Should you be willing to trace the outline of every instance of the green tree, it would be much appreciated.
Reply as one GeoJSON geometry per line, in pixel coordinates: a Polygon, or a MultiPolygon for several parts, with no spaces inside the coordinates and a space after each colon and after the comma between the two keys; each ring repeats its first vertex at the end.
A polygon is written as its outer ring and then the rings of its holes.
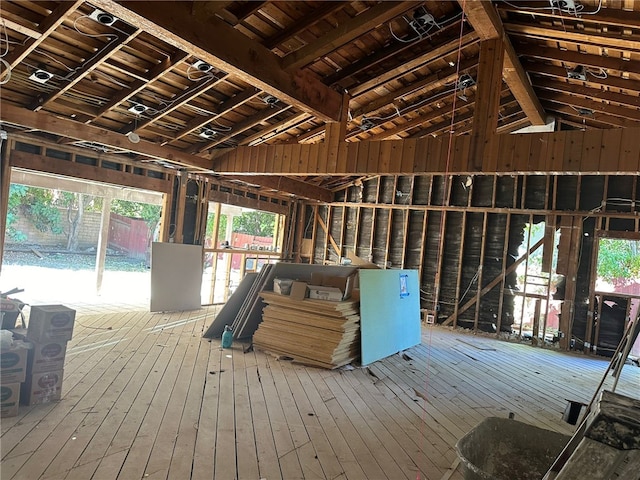
{"type": "Polygon", "coordinates": [[[233,229],[235,232],[264,237],[269,237],[273,236],[275,224],[275,215],[270,213],[255,211],[248,212],[244,212],[239,216],[234,217],[233,224],[233,229]]]}
{"type": "Polygon", "coordinates": [[[638,252],[640,241],[634,241],[621,239],[603,238],[599,242],[597,273],[598,277],[610,283],[619,284],[626,284],[640,279],[640,252],[638,252]]]}
{"type": "Polygon", "coordinates": [[[59,209],[55,206],[56,194],[52,190],[16,184],[11,184],[9,193],[7,223],[7,232],[10,238],[15,241],[24,241],[28,238],[23,233],[15,229],[15,223],[19,214],[21,214],[25,217],[40,231],[45,232],[49,231],[56,234],[63,233],[63,224],[59,209]]]}
{"type": "Polygon", "coordinates": [[[148,228],[147,241],[149,241],[152,237],[160,220],[161,214],[161,206],[137,202],[122,200],[113,200],[111,207],[112,212],[126,217],[140,219],[144,220],[148,228]]]}

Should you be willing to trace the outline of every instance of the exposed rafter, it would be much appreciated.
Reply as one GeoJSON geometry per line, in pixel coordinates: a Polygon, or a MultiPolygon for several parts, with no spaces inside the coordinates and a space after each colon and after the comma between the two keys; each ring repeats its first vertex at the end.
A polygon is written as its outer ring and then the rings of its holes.
{"type": "Polygon", "coordinates": [[[280,59],[263,46],[250,40],[216,17],[204,19],[193,16],[189,4],[185,2],[164,3],[160,9],[154,3],[133,1],[120,4],[110,0],[95,0],[93,3],[129,23],[138,25],[143,29],[175,47],[187,52],[225,72],[233,73],[251,84],[255,85],[288,104],[297,104],[324,119],[338,121],[342,102],[342,95],[326,87],[314,75],[300,71],[288,73],[282,69],[280,59]],[[218,41],[222,37],[226,38],[224,42],[218,41]]]}
{"type": "Polygon", "coordinates": [[[541,125],[545,123],[545,114],[529,83],[525,72],[509,39],[506,35],[499,17],[491,2],[479,0],[457,0],[464,9],[467,17],[476,31],[482,39],[502,38],[505,51],[503,71],[503,78],[533,125],[541,125]]]}

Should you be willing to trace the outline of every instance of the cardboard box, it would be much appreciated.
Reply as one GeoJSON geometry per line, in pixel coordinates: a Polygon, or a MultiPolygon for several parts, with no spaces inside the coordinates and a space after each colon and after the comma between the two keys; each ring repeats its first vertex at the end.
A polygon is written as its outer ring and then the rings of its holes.
{"type": "Polygon", "coordinates": [[[20,383],[11,383],[13,384],[1,385],[0,388],[0,417],[7,417],[16,416],[18,413],[20,394],[20,383]]]}
{"type": "Polygon", "coordinates": [[[43,343],[37,342],[30,342],[32,348],[28,350],[27,363],[27,374],[63,370],[67,345],[67,341],[56,341],[43,343]]]}
{"type": "Polygon", "coordinates": [[[283,295],[290,295],[291,288],[293,281],[292,279],[280,278],[275,278],[274,281],[273,292],[283,295]]]}
{"type": "MultiPolygon", "coordinates": [[[[323,287],[338,289],[342,294],[340,299],[335,301],[345,300],[350,298],[352,292],[356,281],[357,272],[351,273],[350,275],[344,276],[328,275],[316,272],[311,273],[311,284],[308,288],[323,287]]],[[[318,294],[319,295],[326,296],[327,293],[318,294]]],[[[317,297],[312,297],[310,293],[310,298],[319,298],[317,297]]],[[[327,290],[323,290],[325,293],[327,290]]]]}
{"type": "Polygon", "coordinates": [[[62,305],[38,305],[31,308],[28,324],[27,338],[33,341],[43,343],[53,341],[69,341],[72,337],[76,311],[62,305]]]}
{"type": "Polygon", "coordinates": [[[0,350],[0,363],[1,367],[0,372],[0,380],[3,385],[7,385],[15,383],[19,383],[24,381],[26,377],[27,355],[27,348],[15,345],[7,349],[0,350]]]}
{"type": "Polygon", "coordinates": [[[294,281],[291,287],[290,297],[295,300],[302,300],[307,297],[307,291],[308,291],[306,282],[294,281]]]}
{"type": "Polygon", "coordinates": [[[20,402],[25,405],[34,405],[48,403],[56,401],[61,398],[61,390],[63,378],[63,370],[59,370],[54,372],[44,372],[28,375],[25,382],[21,384],[20,398],[20,402]]]}
{"type": "Polygon", "coordinates": [[[309,298],[314,299],[330,301],[342,301],[344,295],[341,289],[334,287],[329,287],[314,285],[308,285],[309,293],[309,298]]]}

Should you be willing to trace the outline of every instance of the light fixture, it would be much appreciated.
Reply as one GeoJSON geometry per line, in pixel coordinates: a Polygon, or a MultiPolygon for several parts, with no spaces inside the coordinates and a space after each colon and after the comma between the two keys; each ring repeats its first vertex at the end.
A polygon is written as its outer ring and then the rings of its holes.
{"type": "Polygon", "coordinates": [[[366,117],[364,116],[363,116],[360,124],[359,127],[360,130],[365,131],[369,130],[375,126],[374,122],[366,117]]]}
{"type": "Polygon", "coordinates": [[[132,101],[133,105],[128,109],[128,111],[137,115],[139,115],[144,113],[150,108],[145,105],[144,104],[137,101],[132,101]]]}
{"type": "Polygon", "coordinates": [[[457,89],[462,90],[469,88],[475,85],[475,80],[468,74],[464,74],[459,77],[459,79],[457,83],[457,89]]]}
{"type": "Polygon", "coordinates": [[[132,143],[136,144],[140,142],[140,138],[138,134],[133,131],[130,132],[126,134],[126,135],[129,141],[132,143]]]}
{"type": "Polygon", "coordinates": [[[213,66],[201,60],[196,60],[192,65],[192,67],[203,73],[210,72],[208,71],[212,70],[213,66]]]}
{"type": "Polygon", "coordinates": [[[53,79],[53,74],[43,69],[38,68],[34,71],[28,78],[38,83],[44,84],[50,80],[52,77],[53,79]]]}
{"type": "Polygon", "coordinates": [[[586,68],[582,65],[577,65],[574,69],[570,70],[567,71],[567,77],[571,79],[581,80],[582,81],[586,81],[586,68]]]}
{"type": "Polygon", "coordinates": [[[92,19],[97,22],[106,26],[111,26],[116,22],[117,18],[110,14],[96,8],[88,17],[92,19]]]}
{"type": "Polygon", "coordinates": [[[275,96],[269,95],[266,96],[262,98],[263,102],[272,107],[276,105],[278,101],[278,100],[275,96]]]}
{"type": "Polygon", "coordinates": [[[217,133],[216,131],[210,128],[205,128],[201,129],[203,130],[199,133],[199,137],[206,139],[210,139],[214,138],[217,133]]]}
{"type": "Polygon", "coordinates": [[[456,62],[450,61],[449,60],[448,65],[451,67],[455,67],[456,64],[454,63],[456,62]]]}

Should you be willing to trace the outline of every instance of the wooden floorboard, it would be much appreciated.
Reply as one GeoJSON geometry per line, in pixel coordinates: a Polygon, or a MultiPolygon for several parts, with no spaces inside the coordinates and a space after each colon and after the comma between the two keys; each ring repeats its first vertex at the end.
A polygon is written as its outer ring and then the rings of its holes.
{"type": "MultiPolygon", "coordinates": [[[[215,315],[214,307],[179,313],[119,312],[98,309],[79,314],[66,359],[62,401],[51,404],[21,408],[18,417],[2,419],[0,435],[0,477],[4,480],[121,480],[282,479],[381,480],[386,479],[461,480],[454,443],[485,417],[514,415],[517,419],[569,434],[574,428],[560,420],[568,399],[588,402],[608,363],[607,359],[557,352],[436,327],[424,327],[422,344],[368,366],[330,370],[307,367],[247,348],[247,343],[235,343],[231,349],[221,349],[219,339],[205,340],[200,337],[215,315]]],[[[636,397],[640,391],[640,368],[625,366],[617,391],[636,397]]]]}

